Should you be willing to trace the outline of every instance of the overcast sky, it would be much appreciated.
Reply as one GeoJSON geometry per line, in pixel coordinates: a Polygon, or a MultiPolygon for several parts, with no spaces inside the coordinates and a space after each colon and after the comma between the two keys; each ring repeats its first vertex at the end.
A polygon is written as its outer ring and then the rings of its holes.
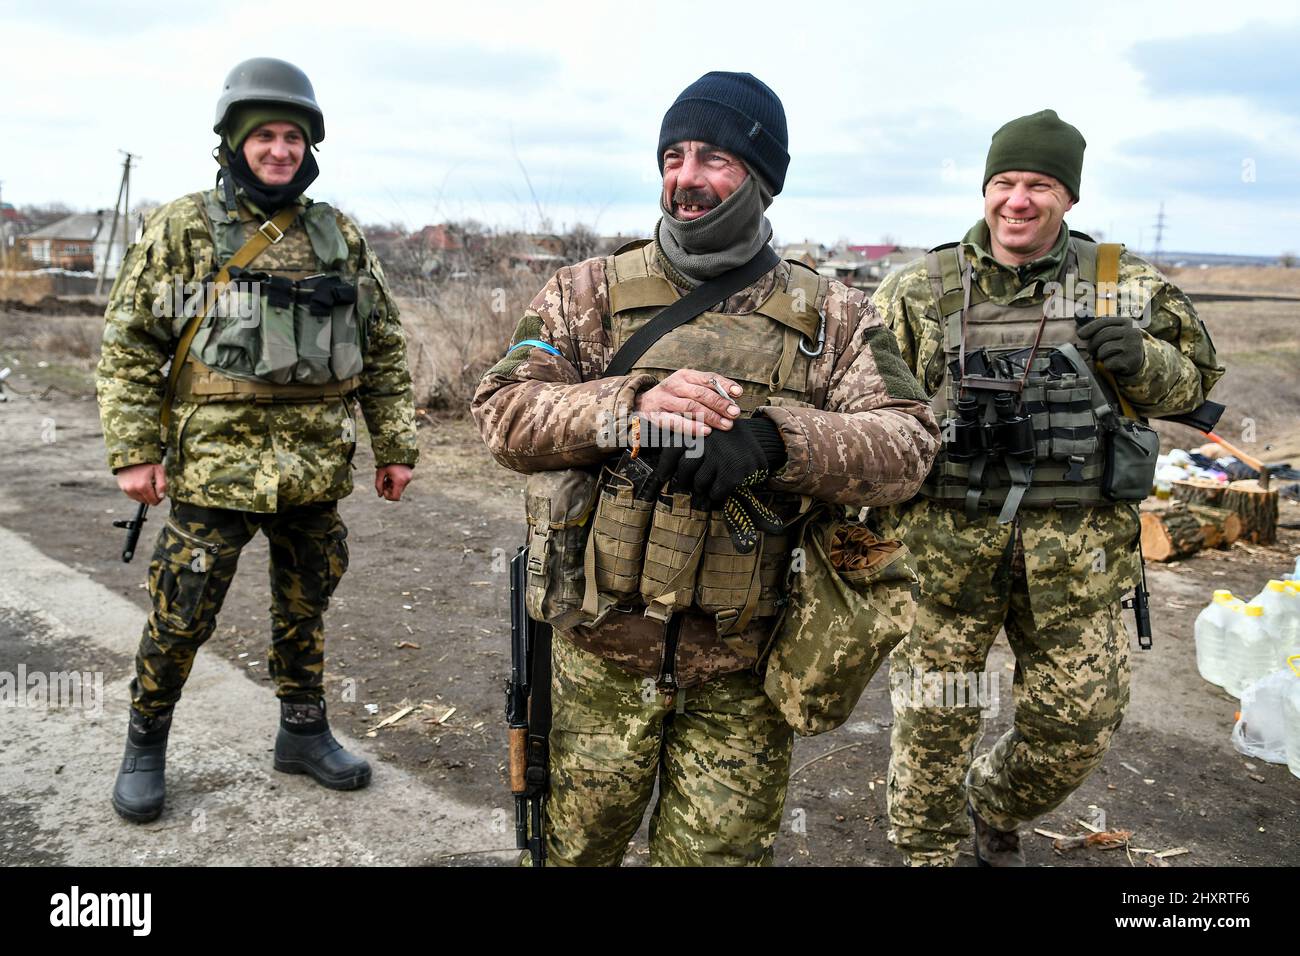
{"type": "Polygon", "coordinates": [[[0,2],[0,181],[4,200],[18,204],[61,201],[78,208],[112,207],[124,148],[142,156],[132,181],[132,198],[164,201],[211,184],[214,108],[226,72],[242,58],[273,55],[295,62],[311,76],[327,122],[313,197],[336,203],[365,222],[429,223],[467,217],[496,225],[534,229],[545,216],[555,229],[583,221],[603,233],[648,233],[658,214],[657,136],[662,114],[681,89],[709,69],[751,71],[781,95],[789,121],[791,162],[785,190],[769,212],[779,239],[932,244],[957,238],[982,215],[980,183],[988,137],[1007,119],[1051,106],[1088,140],[1079,204],[1067,219],[1073,227],[1149,249],[1159,203],[1166,205],[1165,249],[1267,255],[1300,250],[1300,18],[1294,2],[1108,2],[1040,4],[945,3],[906,4],[679,2],[596,4],[463,0],[454,4],[306,3],[0,2]]]}

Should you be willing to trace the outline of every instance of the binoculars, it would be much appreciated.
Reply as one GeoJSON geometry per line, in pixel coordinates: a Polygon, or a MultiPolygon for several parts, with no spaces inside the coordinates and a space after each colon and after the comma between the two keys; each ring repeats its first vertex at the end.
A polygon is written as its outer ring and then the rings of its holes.
{"type": "Polygon", "coordinates": [[[984,421],[988,401],[973,395],[965,395],[956,402],[956,416],[944,423],[945,434],[949,437],[947,451],[950,461],[969,462],[979,455],[1009,458],[1028,464],[1036,459],[1036,447],[1031,416],[1020,413],[1018,395],[1008,391],[992,393],[993,421],[984,421]]]}

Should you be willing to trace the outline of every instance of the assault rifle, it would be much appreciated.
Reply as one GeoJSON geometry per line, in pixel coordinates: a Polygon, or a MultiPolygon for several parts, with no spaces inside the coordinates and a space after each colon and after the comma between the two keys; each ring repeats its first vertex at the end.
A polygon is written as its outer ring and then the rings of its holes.
{"type": "Polygon", "coordinates": [[[507,689],[506,717],[508,722],[510,786],[515,799],[516,848],[529,850],[533,866],[542,867],[545,861],[544,812],[549,783],[548,768],[548,739],[551,722],[550,676],[551,626],[529,618],[525,599],[528,570],[528,547],[521,545],[510,563],[511,619],[511,671],[507,689]]]}

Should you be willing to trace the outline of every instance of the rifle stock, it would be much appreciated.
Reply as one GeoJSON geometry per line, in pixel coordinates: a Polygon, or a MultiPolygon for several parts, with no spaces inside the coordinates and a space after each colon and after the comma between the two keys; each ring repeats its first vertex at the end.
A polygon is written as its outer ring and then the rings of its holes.
{"type": "Polygon", "coordinates": [[[526,597],[528,549],[522,545],[510,562],[511,608],[511,672],[507,690],[507,712],[510,786],[515,799],[516,847],[529,850],[533,866],[542,867],[545,861],[544,804],[549,786],[548,765],[548,740],[550,724],[550,626],[532,620],[527,613],[526,597]]]}

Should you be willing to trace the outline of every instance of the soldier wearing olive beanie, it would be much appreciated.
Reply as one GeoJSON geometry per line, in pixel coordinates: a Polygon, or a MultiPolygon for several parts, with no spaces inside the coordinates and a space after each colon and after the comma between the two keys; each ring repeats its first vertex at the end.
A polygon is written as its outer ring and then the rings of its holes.
{"type": "Polygon", "coordinates": [[[1150,457],[1128,456],[1124,436],[1141,431],[1132,418],[1178,416],[1199,407],[1224,371],[1190,300],[1151,265],[1125,249],[1104,246],[1070,229],[1064,219],[1079,199],[1085,138],[1050,109],[1008,121],[991,137],[984,178],[983,215],[959,241],[945,244],[883,279],[872,301],[932,401],[944,444],[920,495],[890,519],[913,554],[920,588],[915,626],[890,657],[894,709],[887,794],[888,837],[910,865],[954,865],[973,824],[975,862],[994,868],[1026,866],[1019,830],[1068,799],[1103,762],[1129,703],[1129,639],[1120,617],[1121,599],[1140,582],[1135,502],[1150,488],[1150,457]],[[983,749],[981,711],[971,700],[939,707],[913,689],[934,674],[986,674],[988,651],[1003,631],[1016,658],[1013,726],[983,749]],[[1009,456],[1004,443],[1008,409],[1025,430],[1020,452],[1009,456]],[[1106,477],[1122,473],[1135,479],[1127,494],[1106,477]],[[991,376],[971,371],[971,355],[981,355],[991,376]],[[1104,291],[1116,306],[1113,315],[1098,314],[1104,291]]]}

